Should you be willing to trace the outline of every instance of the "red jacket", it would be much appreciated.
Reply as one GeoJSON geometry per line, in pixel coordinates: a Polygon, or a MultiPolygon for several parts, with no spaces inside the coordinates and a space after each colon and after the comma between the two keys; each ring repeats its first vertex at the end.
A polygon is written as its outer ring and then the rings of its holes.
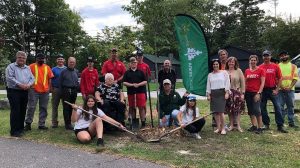
{"type": "Polygon", "coordinates": [[[95,88],[99,86],[99,76],[96,68],[95,68],[91,71],[87,68],[86,68],[82,71],[81,75],[80,86],[80,88],[82,95],[86,95],[86,96],[90,94],[94,95],[95,91],[95,88]]]}

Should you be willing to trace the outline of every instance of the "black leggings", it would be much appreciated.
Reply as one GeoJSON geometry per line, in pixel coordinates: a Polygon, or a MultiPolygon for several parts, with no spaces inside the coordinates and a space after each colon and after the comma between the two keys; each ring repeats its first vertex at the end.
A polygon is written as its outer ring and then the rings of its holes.
{"type": "Polygon", "coordinates": [[[203,127],[205,124],[205,119],[203,118],[185,127],[184,129],[191,133],[196,133],[200,132],[203,127]]]}

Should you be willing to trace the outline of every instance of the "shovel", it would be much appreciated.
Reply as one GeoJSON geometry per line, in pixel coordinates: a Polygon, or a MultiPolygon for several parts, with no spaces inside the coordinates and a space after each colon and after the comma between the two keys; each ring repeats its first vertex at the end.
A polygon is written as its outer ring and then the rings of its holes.
{"type": "MultiPolygon", "coordinates": [[[[133,135],[139,139],[143,140],[144,142],[145,140],[145,139],[139,135],[126,129],[127,128],[123,129],[119,127],[119,126],[104,119],[99,116],[89,112],[79,107],[77,108],[81,110],[84,112],[96,117],[101,118],[101,120],[102,120],[120,129],[121,129],[130,134],[133,135]]],[[[65,101],[63,102],[72,106],[73,104],[67,101],[65,101]]]]}
{"type": "MultiPolygon", "coordinates": [[[[176,127],[178,128],[173,129],[170,131],[163,134],[158,138],[156,139],[152,139],[146,141],[148,142],[160,142],[162,138],[176,131],[181,129],[181,127],[176,127]]],[[[185,125],[186,126],[187,126],[195,122],[208,116],[212,114],[214,114],[212,113],[214,112],[210,113],[200,118],[196,119],[185,125]]]]}

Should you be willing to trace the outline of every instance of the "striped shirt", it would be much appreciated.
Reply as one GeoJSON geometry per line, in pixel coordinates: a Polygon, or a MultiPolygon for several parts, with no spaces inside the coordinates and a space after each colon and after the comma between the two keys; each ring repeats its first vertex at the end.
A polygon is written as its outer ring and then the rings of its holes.
{"type": "Polygon", "coordinates": [[[22,89],[17,85],[20,84],[27,84],[32,85],[34,82],[34,77],[29,67],[30,66],[25,65],[21,67],[16,62],[8,65],[5,72],[6,78],[6,83],[8,88],[15,89],[22,89]]]}

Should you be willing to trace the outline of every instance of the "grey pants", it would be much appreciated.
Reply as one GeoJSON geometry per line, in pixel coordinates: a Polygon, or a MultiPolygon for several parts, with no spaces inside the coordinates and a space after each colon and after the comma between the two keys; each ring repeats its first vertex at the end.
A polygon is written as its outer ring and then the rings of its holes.
{"type": "Polygon", "coordinates": [[[47,117],[47,109],[49,98],[49,92],[41,93],[36,92],[34,89],[30,89],[29,92],[28,97],[28,101],[26,117],[25,122],[26,124],[30,124],[33,122],[34,114],[36,107],[38,100],[39,102],[39,119],[38,126],[45,126],[45,122],[47,117]]]}
{"type": "Polygon", "coordinates": [[[62,98],[59,88],[57,88],[53,87],[52,92],[52,96],[51,100],[52,106],[52,126],[57,126],[58,124],[58,108],[60,101],[61,99],[62,101],[62,98]]]}

